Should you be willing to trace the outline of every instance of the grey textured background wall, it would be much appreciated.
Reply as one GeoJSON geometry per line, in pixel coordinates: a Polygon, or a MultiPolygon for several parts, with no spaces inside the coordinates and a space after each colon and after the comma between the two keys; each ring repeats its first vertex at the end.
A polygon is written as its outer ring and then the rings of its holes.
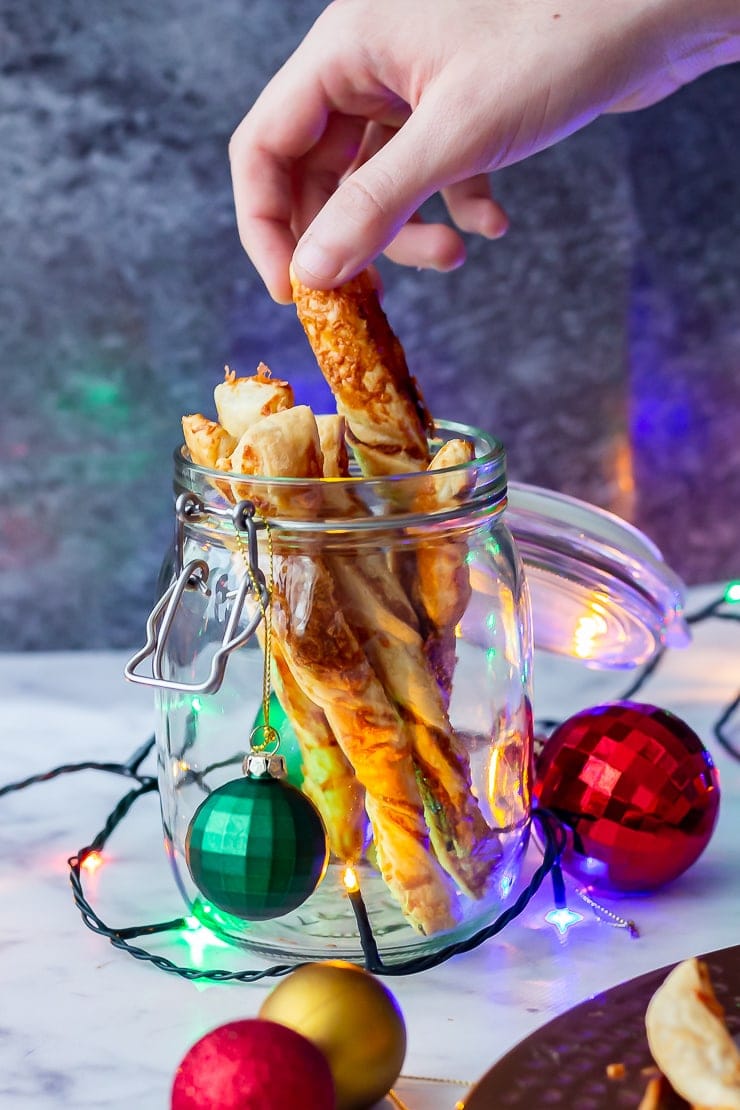
{"type": "MultiPolygon", "coordinates": [[[[0,115],[0,193],[3,199],[0,361],[0,649],[130,645],[139,642],[162,551],[171,533],[170,459],[184,411],[210,410],[211,391],[226,361],[249,374],[261,358],[292,379],[302,400],[326,397],[292,310],[272,304],[237,243],[226,154],[228,136],[247,107],[323,6],[318,0],[136,0],[91,4],[86,0],[2,0],[0,115]]],[[[740,201],[739,68],[731,67],[708,76],[664,103],[634,117],[604,119],[550,151],[500,174],[497,188],[514,221],[509,237],[496,244],[471,242],[468,266],[447,277],[385,268],[386,307],[435,414],[475,422],[505,439],[513,477],[561,489],[622,513],[647,531],[688,582],[740,573],[740,201]]]]}

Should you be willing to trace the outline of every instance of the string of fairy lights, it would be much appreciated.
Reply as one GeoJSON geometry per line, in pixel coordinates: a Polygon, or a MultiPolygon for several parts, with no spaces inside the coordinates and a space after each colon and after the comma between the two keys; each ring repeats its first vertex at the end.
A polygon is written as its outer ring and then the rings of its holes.
{"type": "MultiPolygon", "coordinates": [[[[83,875],[100,867],[104,846],[141,797],[158,791],[157,778],[141,770],[155,743],[152,735],[123,762],[89,760],[61,765],[0,787],[0,798],[68,774],[91,770],[125,778],[132,784],[107,817],[101,831],[67,860],[74,901],[85,926],[130,956],[188,980],[252,982],[286,975],[301,965],[294,962],[238,971],[182,966],[135,943],[157,934],[175,933],[209,927],[200,915],[177,916],[160,922],[122,927],[109,926],[94,908],[84,890],[83,875]]],[[[583,916],[568,908],[561,859],[566,843],[566,829],[555,814],[540,808],[533,811],[543,858],[518,896],[496,919],[470,937],[405,961],[387,965],[380,956],[356,874],[348,867],[344,884],[353,911],[366,969],[378,975],[399,976],[421,972],[444,963],[453,956],[473,950],[498,933],[523,912],[549,875],[551,880],[554,906],[544,917],[562,933],[583,916]]],[[[685,619],[691,626],[711,619],[740,622],[740,581],[732,581],[723,592],[685,619]]],[[[714,739],[727,755],[740,762],[740,747],[733,738],[733,726],[740,710],[740,690],[723,708],[711,727],[714,739]]],[[[634,699],[661,664],[667,652],[661,651],[642,668],[619,700],[634,699]]],[[[632,936],[638,935],[635,926],[594,901],[586,890],[577,890],[577,894],[601,920],[628,929],[632,936]]],[[[549,720],[537,720],[537,730],[547,732],[561,722],[549,720]]]]}

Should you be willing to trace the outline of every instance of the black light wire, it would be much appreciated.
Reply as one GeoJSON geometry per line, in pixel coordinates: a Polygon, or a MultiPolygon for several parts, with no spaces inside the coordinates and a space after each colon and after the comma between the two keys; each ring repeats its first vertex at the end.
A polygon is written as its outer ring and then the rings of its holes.
{"type": "MultiPolygon", "coordinates": [[[[164,956],[150,952],[130,942],[140,937],[189,928],[189,919],[183,916],[156,923],[122,928],[111,927],[97,913],[85,895],[81,873],[85,860],[93,853],[101,851],[111,835],[140,798],[159,789],[155,776],[139,774],[139,767],[154,746],[156,739],[152,736],[123,763],[86,761],[75,764],[66,764],[52,770],[0,787],[0,797],[66,774],[87,770],[101,770],[134,779],[138,784],[120,799],[93,840],[68,859],[69,875],[74,900],[84,924],[92,931],[108,940],[112,946],[139,960],[151,963],[162,970],[189,980],[256,982],[261,979],[285,976],[303,963],[279,964],[265,968],[239,971],[209,970],[181,966],[164,956]]],[[[412,974],[438,966],[452,957],[474,949],[499,932],[525,909],[550,872],[558,873],[560,857],[565,846],[565,830],[555,815],[543,809],[534,811],[533,817],[540,827],[543,851],[542,861],[514,903],[489,925],[465,940],[447,946],[435,952],[396,964],[385,964],[373,944],[373,951],[364,950],[366,968],[374,973],[392,976],[412,974]]]]}
{"type": "MultiPolygon", "coordinates": [[[[284,976],[303,964],[297,963],[275,965],[264,969],[239,971],[210,970],[183,967],[163,956],[154,954],[128,942],[141,936],[188,928],[188,918],[181,917],[155,924],[116,929],[107,925],[91,906],[83,891],[81,869],[86,857],[92,852],[101,850],[111,834],[140,797],[157,790],[157,781],[148,776],[142,776],[143,781],[120,800],[93,841],[68,860],[73,897],[85,925],[93,931],[109,940],[112,945],[137,959],[152,963],[160,969],[190,980],[255,982],[263,978],[284,976]]],[[[465,940],[447,946],[435,952],[397,964],[386,965],[377,953],[364,952],[367,970],[389,976],[410,974],[436,967],[453,956],[472,950],[500,931],[523,911],[550,872],[559,873],[559,860],[565,846],[565,830],[555,815],[541,808],[533,814],[540,827],[543,846],[543,859],[517,900],[491,924],[465,940]]],[[[147,743],[152,747],[153,738],[147,743]]]]}
{"type": "MultiPolygon", "coordinates": [[[[68,859],[69,874],[74,900],[84,924],[92,931],[109,940],[112,946],[165,971],[189,980],[254,982],[262,979],[285,976],[303,963],[278,964],[266,968],[237,971],[200,969],[182,966],[129,942],[144,936],[189,929],[189,919],[181,916],[157,923],[115,929],[106,924],[94,909],[84,894],[81,871],[87,856],[101,850],[117,827],[142,796],[159,791],[156,777],[140,773],[140,767],[155,746],[155,736],[150,736],[125,762],[93,761],[65,764],[0,787],[0,797],[67,774],[88,770],[102,771],[131,779],[137,784],[120,799],[93,840],[68,859]]],[[[566,843],[566,829],[556,815],[542,808],[535,808],[531,817],[539,825],[543,855],[542,861],[514,903],[490,924],[466,939],[446,946],[434,952],[397,963],[385,964],[375,948],[364,950],[366,968],[376,974],[398,976],[429,970],[456,956],[473,950],[498,933],[523,912],[550,873],[555,891],[562,889],[561,857],[566,843]]],[[[733,759],[740,760],[740,751],[727,734],[727,727],[740,707],[740,691],[724,708],[712,727],[712,733],[719,744],[733,759]]],[[[711,618],[740,622],[740,614],[721,611],[727,597],[723,594],[685,619],[689,625],[711,618]]],[[[639,692],[665,656],[664,648],[642,670],[636,679],[618,700],[627,700],[639,692]]],[[[539,727],[555,728],[559,721],[538,720],[539,727]]]]}

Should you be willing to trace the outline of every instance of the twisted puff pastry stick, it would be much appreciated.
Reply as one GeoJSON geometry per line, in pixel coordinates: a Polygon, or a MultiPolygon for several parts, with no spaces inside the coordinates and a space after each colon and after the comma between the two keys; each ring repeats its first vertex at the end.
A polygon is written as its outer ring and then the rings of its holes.
{"type": "MultiPolygon", "coordinates": [[[[383,554],[364,550],[361,556],[329,555],[327,561],[341,593],[345,616],[403,721],[420,775],[419,783],[432,845],[443,867],[471,897],[480,897],[500,848],[472,794],[468,760],[451,727],[446,712],[447,705],[429,669],[414,610],[396,577],[390,573],[383,554]]],[[[317,417],[324,459],[324,473],[346,478],[349,464],[343,444],[342,416],[317,417]]],[[[420,512],[454,501],[462,489],[459,475],[438,475],[428,481],[418,495],[420,512]]],[[[463,611],[470,590],[464,563],[467,546],[446,539],[441,546],[445,570],[459,574],[469,586],[462,603],[463,611]]],[[[436,457],[440,469],[471,458],[472,448],[458,439],[443,447],[436,457]]],[[[423,599],[433,588],[446,589],[456,584],[449,574],[443,579],[435,557],[419,588],[423,599]]],[[[444,609],[443,619],[455,621],[451,628],[454,660],[454,627],[460,615],[432,593],[429,603],[435,614],[444,609]]],[[[363,511],[363,505],[353,502],[351,491],[345,491],[346,513],[363,511]]],[[[425,545],[416,557],[420,561],[431,554],[425,545]]],[[[461,591],[455,592],[458,606],[461,591]]]]}
{"type": "MultiPolygon", "coordinates": [[[[285,656],[279,635],[273,634],[271,641],[273,687],[297,737],[302,756],[303,772],[303,790],[319,811],[326,827],[332,853],[341,860],[354,863],[364,854],[366,836],[366,818],[363,788],[338,744],[324,713],[302,690],[294,678],[285,656]]],[[[264,636],[260,639],[264,650],[264,636]]]]}
{"type": "MultiPolygon", "coordinates": [[[[366,792],[365,806],[372,826],[380,872],[409,921],[425,934],[453,927],[459,917],[454,890],[429,847],[429,840],[407,735],[381,684],[343,614],[331,574],[323,557],[276,551],[273,611],[273,631],[289,672],[304,696],[324,712],[330,727],[366,792]]],[[[301,407],[268,416],[246,431],[229,462],[243,472],[275,476],[275,465],[296,479],[317,476],[318,432],[310,410],[301,407]]],[[[277,485],[258,491],[262,510],[270,515],[287,514],[290,507],[280,503],[280,489],[277,485]]]]}
{"type": "Polygon", "coordinates": [[[360,560],[330,555],[328,562],[340,592],[344,614],[400,717],[419,776],[419,784],[433,848],[443,867],[471,897],[480,897],[499,852],[498,841],[487,824],[472,793],[468,758],[451,728],[437,684],[427,666],[414,612],[403,590],[380,557],[369,556],[360,560]]]}
{"type": "MultiPolygon", "coordinates": [[[[424,653],[438,684],[445,706],[449,707],[456,657],[456,628],[466,610],[471,594],[470,578],[466,562],[468,548],[465,540],[442,534],[434,540],[420,543],[416,551],[416,573],[407,584],[412,602],[420,618],[424,637],[424,653]]],[[[473,480],[469,470],[457,470],[447,475],[430,476],[435,472],[472,462],[474,452],[472,444],[456,438],[444,444],[429,464],[430,477],[417,498],[415,508],[418,513],[430,513],[454,506],[469,490],[473,480]]]]}
{"type": "MultiPolygon", "coordinates": [[[[417,473],[431,466],[426,434],[433,426],[417,384],[408,371],[403,349],[381,308],[367,271],[332,291],[310,290],[291,273],[293,297],[299,318],[322,371],[336,399],[338,411],[346,416],[349,430],[348,438],[364,474],[417,473]]],[[[400,556],[395,569],[408,588],[422,625],[428,659],[448,705],[455,662],[455,628],[469,599],[469,586],[461,544],[424,545],[417,558],[400,556]]],[[[416,497],[412,506],[417,512],[440,507],[444,501],[457,499],[462,490],[451,491],[455,478],[422,487],[421,504],[416,497]]],[[[456,440],[444,447],[431,465],[436,469],[459,465],[468,446],[456,440]]]]}
{"type": "MultiPolygon", "coordinates": [[[[400,575],[414,581],[414,595],[429,630],[443,635],[433,642],[435,672],[444,668],[441,696],[429,674],[416,619],[393,574],[374,556],[364,556],[350,565],[344,559],[332,559],[331,568],[342,590],[350,624],[363,645],[392,702],[402,717],[422,783],[425,810],[433,845],[441,861],[467,893],[480,897],[497,853],[496,842],[472,792],[467,754],[457,741],[446,713],[454,651],[454,629],[469,597],[463,552],[458,545],[446,552],[445,566],[423,546],[421,549],[423,577],[417,587],[417,559],[402,556],[399,562],[400,575]],[[446,604],[434,591],[454,590],[454,597],[446,604]],[[440,662],[440,642],[447,656],[440,662]],[[435,619],[428,617],[428,605],[435,619]]],[[[352,434],[350,441],[365,473],[412,472],[427,466],[429,458],[425,429],[431,424],[413,378],[410,377],[401,346],[381,310],[367,272],[333,291],[310,291],[292,275],[293,295],[302,325],[352,434]]],[[[441,506],[435,500],[460,491],[444,475],[419,485],[414,507],[420,510],[441,506]],[[424,496],[435,499],[434,507],[423,503],[424,496]]]]}
{"type": "Polygon", "coordinates": [[[407,735],[367,657],[343,615],[341,599],[336,594],[332,578],[323,560],[296,555],[281,560],[276,575],[276,601],[273,620],[293,676],[307,695],[322,708],[333,731],[366,791],[366,808],[373,829],[376,852],[381,874],[409,921],[426,935],[454,926],[458,917],[455,895],[449,880],[431,850],[407,735]]]}
{"type": "MultiPolygon", "coordinates": [[[[325,810],[331,812],[330,840],[333,853],[339,858],[351,862],[359,861],[364,851],[366,838],[366,818],[363,789],[350,764],[339,748],[323,711],[304,694],[294,679],[281,648],[279,638],[272,637],[273,680],[277,695],[294,728],[303,755],[304,769],[304,791],[320,811],[325,810]]],[[[342,477],[349,473],[344,418],[336,414],[315,417],[322,456],[322,473],[325,478],[342,477]]]]}
{"type": "Polygon", "coordinates": [[[366,270],[349,282],[330,292],[310,290],[291,275],[293,295],[298,315],[322,371],[335,397],[338,411],[347,421],[349,442],[364,474],[374,475],[415,472],[425,469],[429,461],[426,432],[433,427],[416,382],[409,373],[402,347],[384,315],[369,276],[366,270]]]}
{"type": "MultiPolygon", "coordinates": [[[[327,558],[345,606],[345,615],[403,722],[420,775],[418,779],[433,850],[444,868],[470,896],[480,898],[499,850],[498,842],[482,816],[472,792],[468,758],[452,730],[446,714],[447,704],[427,667],[426,646],[421,639],[414,609],[381,552],[363,551],[361,557],[332,555],[327,558]]],[[[317,417],[324,456],[324,473],[346,478],[348,465],[342,434],[343,417],[317,417]]],[[[463,570],[466,545],[451,541],[442,545],[448,568],[461,562],[463,570]]],[[[459,487],[459,479],[453,483],[443,475],[432,484],[435,495],[448,500],[459,487]]],[[[442,468],[453,464],[468,447],[460,440],[457,448],[440,452],[442,468]]],[[[344,490],[346,516],[364,511],[364,506],[344,490]]],[[[437,583],[441,589],[454,584],[449,580],[440,582],[438,569],[437,583]]],[[[426,580],[422,589],[431,589],[434,584],[426,580]]],[[[452,628],[452,656],[454,661],[454,624],[452,628]]],[[[445,603],[432,599],[437,608],[445,603]]]]}
{"type": "MultiPolygon", "coordinates": [[[[356,862],[363,853],[366,836],[366,818],[363,802],[363,791],[349,763],[339,747],[323,712],[304,695],[291,675],[281,651],[278,637],[274,637],[272,645],[273,664],[272,675],[276,695],[291,722],[301,750],[305,792],[317,807],[326,828],[332,852],[340,859],[356,862]]],[[[232,470],[231,460],[224,454],[236,451],[236,440],[219,424],[197,414],[183,418],[183,430],[193,463],[213,469],[232,470]]],[[[237,410],[232,416],[232,427],[238,419],[245,431],[250,422],[249,411],[254,415],[284,395],[283,391],[276,392],[274,383],[262,372],[253,379],[227,379],[229,394],[221,396],[221,405],[237,410]]],[[[283,418],[282,424],[308,428],[308,434],[297,438],[305,444],[304,466],[309,471],[319,468],[320,449],[314,439],[310,420],[300,414],[297,421],[295,416],[283,418]]],[[[235,500],[232,483],[215,481],[215,485],[231,501],[235,500]]],[[[274,469],[280,466],[274,451],[269,460],[274,469]]],[[[253,496],[254,490],[240,489],[239,496],[253,496]]],[[[264,629],[260,624],[258,634],[264,651],[264,629]]],[[[243,571],[240,555],[237,563],[243,571]]]]}

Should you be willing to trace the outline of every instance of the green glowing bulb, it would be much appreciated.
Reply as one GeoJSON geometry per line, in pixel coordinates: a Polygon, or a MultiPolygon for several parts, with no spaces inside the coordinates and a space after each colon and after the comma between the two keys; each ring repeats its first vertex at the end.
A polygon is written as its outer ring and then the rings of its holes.
{"type": "Polygon", "coordinates": [[[740,581],[736,580],[729,584],[725,592],[725,601],[729,603],[735,603],[740,602],[740,581]]]}

